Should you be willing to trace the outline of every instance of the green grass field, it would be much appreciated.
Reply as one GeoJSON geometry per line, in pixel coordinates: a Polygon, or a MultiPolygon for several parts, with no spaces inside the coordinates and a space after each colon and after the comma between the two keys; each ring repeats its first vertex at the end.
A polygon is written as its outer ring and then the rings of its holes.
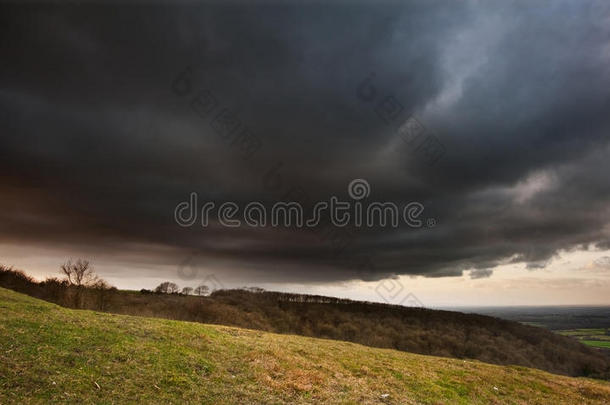
{"type": "Polygon", "coordinates": [[[377,349],[350,343],[260,332],[235,328],[67,309],[0,288],[0,404],[61,403],[210,403],[323,403],[368,404],[384,403],[407,404],[549,404],[610,404],[610,382],[560,376],[522,367],[496,366],[478,362],[419,355],[384,349],[377,349]]]}
{"type": "Polygon", "coordinates": [[[558,333],[566,336],[570,336],[575,338],[579,340],[580,342],[589,346],[600,348],[610,349],[610,334],[608,334],[606,329],[601,329],[597,328],[595,329],[578,329],[566,330],[558,331],[558,333]]]}
{"type": "Polygon", "coordinates": [[[604,348],[610,348],[610,341],[608,340],[591,340],[581,339],[580,341],[585,344],[590,346],[604,348]]]}
{"type": "Polygon", "coordinates": [[[606,329],[597,328],[594,328],[590,329],[576,329],[564,330],[558,332],[563,335],[572,336],[586,335],[591,336],[606,336],[606,329]]]}

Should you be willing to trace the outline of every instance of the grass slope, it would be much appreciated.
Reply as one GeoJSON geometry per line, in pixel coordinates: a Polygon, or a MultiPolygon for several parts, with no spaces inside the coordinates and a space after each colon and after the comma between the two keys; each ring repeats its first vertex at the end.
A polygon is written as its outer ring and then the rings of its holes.
{"type": "Polygon", "coordinates": [[[260,332],[229,327],[83,311],[71,310],[0,288],[0,404],[64,402],[69,403],[321,403],[430,403],[601,404],[610,402],[610,384],[602,381],[560,376],[522,367],[489,365],[484,363],[419,355],[386,349],[377,349],[344,342],[260,332]]]}

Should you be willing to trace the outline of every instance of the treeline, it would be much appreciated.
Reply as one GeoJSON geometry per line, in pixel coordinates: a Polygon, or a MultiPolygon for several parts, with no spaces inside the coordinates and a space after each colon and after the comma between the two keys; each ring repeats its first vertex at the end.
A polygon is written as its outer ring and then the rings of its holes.
{"type": "Polygon", "coordinates": [[[70,260],[60,267],[65,276],[64,280],[56,277],[51,277],[39,282],[21,271],[15,270],[0,265],[0,286],[66,307],[80,309],[91,309],[103,311],[111,311],[111,301],[118,297],[116,288],[111,286],[105,281],[97,277],[87,261],[78,260],[74,264],[70,260]]]}
{"type": "Polygon", "coordinates": [[[574,339],[556,334],[544,329],[482,315],[371,303],[319,296],[264,291],[259,288],[214,291],[208,295],[194,296],[173,288],[167,291],[121,291],[111,288],[101,289],[90,286],[77,287],[63,280],[51,279],[38,283],[21,272],[0,267],[0,286],[18,291],[68,307],[93,309],[116,313],[220,324],[279,333],[284,333],[349,341],[375,347],[388,348],[429,355],[474,359],[490,363],[519,365],[541,369],[560,374],[610,379],[610,359],[602,352],[585,346],[574,339]],[[73,298],[78,292],[80,299],[73,298]]]}

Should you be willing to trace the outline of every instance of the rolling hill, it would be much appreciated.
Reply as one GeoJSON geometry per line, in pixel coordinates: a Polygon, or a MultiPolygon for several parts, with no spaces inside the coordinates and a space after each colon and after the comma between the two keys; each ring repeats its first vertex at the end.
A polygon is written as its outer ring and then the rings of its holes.
{"type": "Polygon", "coordinates": [[[562,376],[519,366],[501,366],[472,361],[414,354],[388,349],[373,348],[346,342],[272,333],[222,326],[68,309],[5,289],[0,288],[0,403],[165,403],[362,403],[439,404],[443,403],[576,404],[602,404],[610,402],[610,382],[562,376]]]}
{"type": "Polygon", "coordinates": [[[610,356],[598,349],[586,346],[572,337],[562,336],[545,329],[483,315],[357,301],[321,296],[265,291],[255,288],[214,291],[210,296],[188,296],[179,294],[155,293],[148,291],[120,291],[115,289],[77,288],[57,279],[49,279],[39,282],[20,272],[0,267],[0,286],[4,287],[69,308],[97,310],[116,314],[153,317],[222,325],[268,332],[347,341],[373,347],[395,349],[412,353],[462,359],[472,359],[500,365],[517,365],[544,370],[555,374],[610,379],[610,356]]]}

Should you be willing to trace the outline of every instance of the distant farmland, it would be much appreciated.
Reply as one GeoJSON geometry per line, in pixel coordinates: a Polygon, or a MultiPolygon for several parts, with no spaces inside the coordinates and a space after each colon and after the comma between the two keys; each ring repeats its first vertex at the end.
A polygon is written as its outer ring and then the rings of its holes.
{"type": "Polygon", "coordinates": [[[558,333],[567,336],[574,337],[582,343],[592,347],[607,349],[610,349],[610,329],[594,328],[588,329],[578,329],[558,331],[558,333]]]}

